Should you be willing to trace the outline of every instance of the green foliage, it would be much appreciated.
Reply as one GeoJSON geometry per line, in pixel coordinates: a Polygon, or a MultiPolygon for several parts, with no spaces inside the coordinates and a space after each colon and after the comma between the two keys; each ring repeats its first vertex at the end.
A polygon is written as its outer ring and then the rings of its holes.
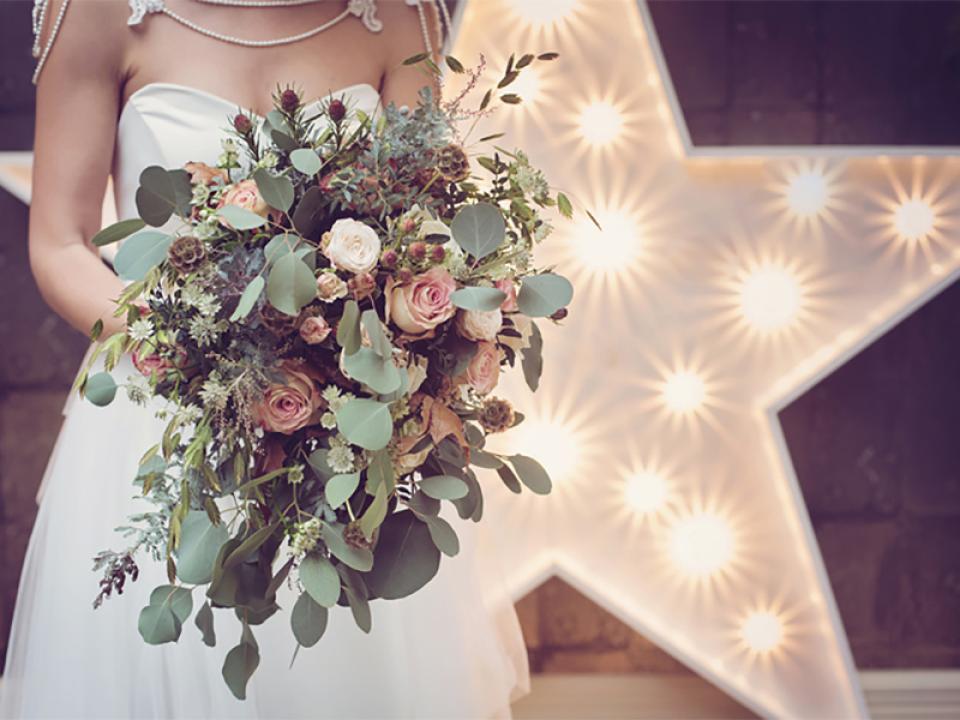
{"type": "Polygon", "coordinates": [[[158,166],[149,166],[142,171],[139,180],[140,184],[135,195],[136,205],[141,218],[146,224],[158,227],[166,223],[175,212],[184,217],[189,214],[192,191],[188,174],[182,170],[167,170],[158,166]]]}
{"type": "Polygon", "coordinates": [[[145,227],[146,223],[142,219],[136,218],[119,221],[104,228],[94,235],[90,242],[95,246],[100,247],[117,242],[138,231],[145,227]]]}
{"type": "Polygon", "coordinates": [[[450,226],[454,238],[463,250],[477,258],[483,258],[497,250],[505,238],[506,227],[503,215],[499,208],[488,203],[479,203],[472,205],[467,205],[457,212],[450,226]]]}
{"type": "Polygon", "coordinates": [[[339,508],[349,498],[353,495],[359,485],[360,479],[360,472],[335,475],[328,480],[325,487],[325,498],[332,508],[339,508]]]}
{"type": "Polygon", "coordinates": [[[198,510],[191,510],[181,524],[180,545],[177,558],[177,575],[183,582],[193,584],[203,584],[209,582],[213,575],[214,563],[221,549],[229,537],[226,526],[222,524],[214,525],[210,520],[206,512],[198,510]]]}
{"type": "Polygon", "coordinates": [[[301,309],[316,296],[316,284],[313,272],[307,264],[293,253],[289,253],[279,258],[273,265],[270,271],[266,287],[268,301],[278,310],[288,315],[294,316],[298,315],[301,309]]]}
{"type": "Polygon", "coordinates": [[[156,230],[143,230],[129,236],[119,248],[114,258],[113,265],[115,270],[121,279],[129,281],[143,280],[151,270],[158,266],[166,258],[168,249],[173,240],[172,236],[156,230]]]}
{"type": "Polygon", "coordinates": [[[202,634],[202,641],[209,647],[214,647],[216,644],[216,638],[213,613],[209,603],[206,602],[202,604],[195,617],[195,624],[202,634]]]}
{"type": "Polygon", "coordinates": [[[498,309],[506,298],[506,294],[502,291],[495,288],[485,287],[464,287],[451,294],[451,302],[458,307],[468,310],[483,311],[492,311],[498,309]]]}
{"type": "Polygon", "coordinates": [[[260,661],[259,648],[248,624],[244,622],[240,643],[230,650],[225,659],[222,671],[223,678],[234,696],[241,700],[246,699],[246,687],[250,678],[256,670],[260,661]]]}
{"type": "Polygon", "coordinates": [[[365,575],[365,581],[375,596],[387,599],[398,599],[416,592],[434,577],[439,567],[440,553],[432,539],[428,527],[410,511],[402,511],[390,515],[381,526],[372,570],[365,575]]]}
{"type": "Polygon", "coordinates": [[[230,322],[236,322],[242,320],[248,316],[250,312],[256,304],[265,287],[266,283],[262,275],[256,275],[250,282],[244,290],[235,309],[230,317],[230,322]]]}
{"type": "Polygon", "coordinates": [[[233,228],[240,231],[250,230],[261,227],[268,222],[266,218],[251,211],[235,205],[225,205],[217,211],[219,216],[228,223],[233,228]]]}
{"type": "Polygon", "coordinates": [[[542,335],[536,323],[531,323],[532,329],[528,347],[521,349],[521,366],[525,381],[531,391],[537,392],[543,369],[543,358],[542,354],[543,344],[542,335]]]}
{"type": "Polygon", "coordinates": [[[336,570],[329,560],[320,553],[314,552],[306,555],[301,562],[299,570],[300,580],[305,590],[316,603],[326,608],[332,607],[336,604],[340,594],[340,578],[336,570]]]}
{"type": "Polygon", "coordinates": [[[337,425],[342,433],[350,442],[367,450],[380,450],[388,445],[393,433],[393,423],[389,409],[389,404],[365,398],[357,398],[349,401],[336,412],[337,425]]]}
{"type": "Polygon", "coordinates": [[[84,388],[84,393],[87,399],[95,405],[103,407],[110,404],[115,397],[117,389],[116,383],[111,375],[106,372],[99,372],[87,378],[84,388]]]}
{"type": "Polygon", "coordinates": [[[548,474],[541,464],[534,459],[523,455],[513,455],[508,458],[514,468],[522,483],[535,493],[543,495],[550,493],[552,484],[548,474]]]}
{"type": "Polygon", "coordinates": [[[315,151],[305,148],[300,148],[293,150],[290,154],[290,159],[293,166],[296,170],[308,176],[314,176],[319,172],[322,166],[322,161],[315,151]]]}
{"type": "Polygon", "coordinates": [[[548,273],[530,276],[523,279],[517,300],[520,311],[530,317],[547,317],[569,304],[573,296],[573,287],[567,279],[559,275],[548,273]]]}
{"type": "Polygon", "coordinates": [[[439,475],[423,478],[418,484],[419,489],[429,496],[438,499],[456,500],[466,496],[468,492],[467,484],[461,478],[450,475],[439,475]]]}
{"type": "Polygon", "coordinates": [[[328,609],[314,601],[308,592],[302,592],[298,598],[291,613],[291,627],[295,638],[299,644],[305,647],[312,647],[320,640],[326,629],[328,621],[328,609]]]}
{"type": "Polygon", "coordinates": [[[254,171],[253,176],[261,195],[268,205],[285,213],[292,206],[295,196],[294,186],[288,178],[282,175],[278,176],[273,175],[263,167],[254,171]]]}

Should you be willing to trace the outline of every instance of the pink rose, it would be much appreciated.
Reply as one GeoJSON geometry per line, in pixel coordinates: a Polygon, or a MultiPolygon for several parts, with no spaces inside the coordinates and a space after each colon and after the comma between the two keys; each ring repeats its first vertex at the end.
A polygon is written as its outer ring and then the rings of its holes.
{"type": "Polygon", "coordinates": [[[333,272],[322,272],[317,279],[317,294],[318,298],[325,302],[331,302],[345,296],[349,290],[346,282],[345,282],[333,272]]]}
{"type": "Polygon", "coordinates": [[[519,310],[517,302],[516,287],[513,279],[507,278],[495,281],[495,287],[505,293],[507,296],[501,304],[500,309],[503,312],[515,312],[519,310]]]}
{"type": "Polygon", "coordinates": [[[137,370],[146,377],[150,377],[155,373],[161,377],[169,370],[176,368],[182,368],[186,365],[187,355],[183,348],[178,346],[174,349],[175,360],[162,355],[146,345],[142,345],[138,350],[132,353],[132,361],[137,370]]]}
{"type": "Polygon", "coordinates": [[[310,316],[301,323],[299,330],[300,335],[305,342],[309,344],[317,344],[323,342],[332,330],[323,316],[310,316]]]}
{"type": "MultiPolygon", "coordinates": [[[[222,208],[228,205],[234,205],[250,211],[263,217],[270,217],[271,209],[261,195],[254,180],[248,179],[228,186],[221,197],[217,207],[222,208]]],[[[225,220],[221,219],[221,223],[228,227],[230,226],[225,220]]]]}
{"type": "Polygon", "coordinates": [[[184,165],[184,170],[190,174],[191,184],[210,185],[214,184],[216,180],[220,180],[225,184],[229,183],[229,178],[226,170],[219,168],[214,168],[202,162],[189,162],[184,165]]]}
{"type": "Polygon", "coordinates": [[[318,421],[323,402],[314,380],[302,365],[289,361],[284,361],[279,368],[286,378],[286,383],[273,385],[266,390],[260,403],[254,408],[254,417],[265,430],[289,435],[306,426],[318,421]]]}
{"type": "Polygon", "coordinates": [[[456,283],[452,276],[443,268],[436,266],[426,272],[413,277],[409,283],[395,284],[389,279],[386,290],[387,316],[403,331],[412,335],[423,335],[431,332],[439,325],[453,316],[456,309],[449,297],[456,289],[456,283]]]}
{"type": "Polygon", "coordinates": [[[476,353],[471,360],[466,370],[465,375],[467,382],[481,395],[487,394],[495,388],[498,382],[500,371],[501,352],[494,342],[480,342],[476,353]]]}

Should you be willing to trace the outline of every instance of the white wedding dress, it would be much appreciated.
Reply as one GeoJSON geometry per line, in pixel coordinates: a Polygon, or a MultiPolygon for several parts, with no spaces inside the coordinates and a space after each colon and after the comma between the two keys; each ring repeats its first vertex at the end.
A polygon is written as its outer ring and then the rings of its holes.
{"type": "MultiPolygon", "coordinates": [[[[130,403],[121,391],[111,405],[101,408],[72,396],[67,402],[63,426],[47,466],[39,512],[26,554],[0,696],[0,718],[484,718],[509,716],[509,702],[528,691],[527,659],[514,608],[480,569],[494,532],[452,516],[463,543],[459,557],[443,559],[437,576],[418,593],[399,601],[373,601],[373,631],[368,635],[357,629],[347,608],[334,608],[326,634],[314,648],[302,649],[289,669],[295,643],[288,622],[295,595],[286,587],[280,594],[281,611],[255,630],[262,657],[243,703],[232,696],[221,677],[222,658],[239,639],[240,625],[230,610],[215,611],[217,647],[205,647],[191,618],[176,645],[147,646],[137,633],[137,617],[153,587],[166,582],[164,570],[148,558],[140,557],[141,577],[95,611],[92,607],[100,575],[91,571],[93,555],[105,548],[123,548],[123,539],[112,531],[142,504],[132,483],[141,453],[158,439],[163,425],[151,411],[130,403]]],[[[190,161],[216,162],[233,102],[192,88],[160,83],[146,86],[132,96],[119,117],[114,170],[115,195],[119,218],[136,217],[134,197],[141,169],[152,164],[175,169],[190,161]]],[[[380,103],[377,91],[367,84],[340,90],[369,113],[380,103]]],[[[113,373],[120,380],[135,372],[127,358],[113,373]]]]}

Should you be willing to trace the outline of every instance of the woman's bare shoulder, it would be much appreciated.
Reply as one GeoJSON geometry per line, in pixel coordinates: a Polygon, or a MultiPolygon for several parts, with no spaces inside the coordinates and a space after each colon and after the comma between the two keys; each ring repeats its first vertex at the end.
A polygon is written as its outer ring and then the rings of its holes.
{"type": "Polygon", "coordinates": [[[47,63],[64,63],[85,66],[93,64],[99,67],[110,66],[117,68],[121,66],[130,31],[126,23],[130,15],[130,5],[128,0],[48,0],[39,34],[38,45],[42,55],[46,49],[47,63]]]}

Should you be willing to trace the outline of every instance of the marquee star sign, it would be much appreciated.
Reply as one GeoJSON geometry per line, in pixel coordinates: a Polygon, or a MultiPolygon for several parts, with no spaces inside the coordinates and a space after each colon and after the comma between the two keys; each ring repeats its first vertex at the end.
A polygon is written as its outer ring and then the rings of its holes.
{"type": "Polygon", "coordinates": [[[510,88],[525,100],[493,123],[510,129],[499,145],[522,144],[553,181],[598,217],[602,232],[589,222],[557,223],[557,233],[538,258],[574,279],[578,291],[563,333],[544,328],[549,353],[541,393],[514,393],[527,419],[509,442],[542,459],[556,480],[554,495],[508,502],[494,474],[487,481],[499,544],[508,550],[510,591],[517,598],[553,574],[559,575],[743,703],[766,717],[861,718],[867,713],[848,644],[777,419],[777,411],[958,276],[960,245],[952,239],[958,216],[955,160],[809,148],[762,156],[696,157],[685,138],[645,7],[630,0],[482,0],[466,4],[454,53],[465,61],[483,53],[496,74],[505,64],[504,50],[560,52],[558,62],[542,64],[510,88]]]}

